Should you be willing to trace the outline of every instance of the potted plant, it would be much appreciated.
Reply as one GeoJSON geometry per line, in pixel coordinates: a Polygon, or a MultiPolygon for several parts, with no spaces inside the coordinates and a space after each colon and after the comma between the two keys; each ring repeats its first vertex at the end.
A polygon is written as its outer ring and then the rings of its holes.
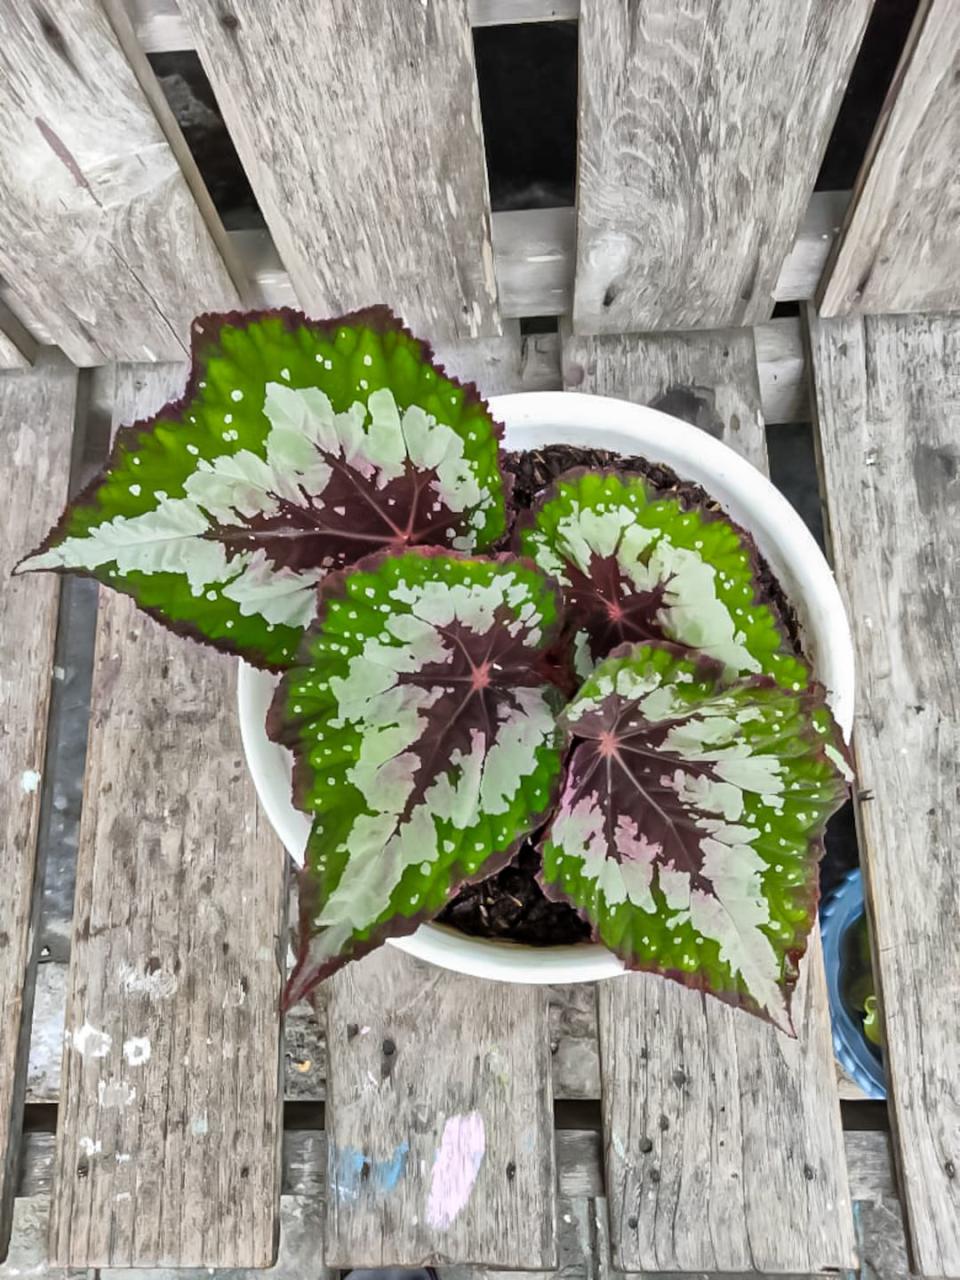
{"type": "Polygon", "coordinates": [[[239,694],[245,749],[268,813],[293,855],[302,854],[298,963],[285,992],[288,1005],[339,966],[387,940],[466,971],[526,981],[590,978],[637,968],[661,973],[743,1007],[790,1031],[789,1002],[815,911],[823,826],[846,794],[852,658],[844,614],[829,571],[799,519],[765,479],[716,441],[661,414],[616,400],[551,393],[483,401],[476,389],[446,376],[419,342],[383,307],[320,323],[290,311],[200,317],[193,327],[193,366],[184,398],[119,434],[107,464],[38,549],[17,567],[87,573],[122,591],[170,628],[244,659],[239,694]],[[557,947],[468,938],[512,874],[557,947]]]}

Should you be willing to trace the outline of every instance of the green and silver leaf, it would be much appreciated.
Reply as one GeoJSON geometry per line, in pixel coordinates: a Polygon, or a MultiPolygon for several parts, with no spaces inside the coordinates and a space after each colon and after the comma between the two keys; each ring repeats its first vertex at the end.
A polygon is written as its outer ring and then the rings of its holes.
{"type": "Polygon", "coordinates": [[[473,385],[462,386],[432,363],[430,348],[415,339],[385,307],[321,323],[290,311],[200,317],[193,327],[193,367],[185,396],[150,419],[120,431],[106,468],[74,503],[42,546],[19,565],[20,570],[49,569],[85,573],[126,594],[173,629],[242,656],[255,665],[280,669],[289,663],[316,610],[316,587],[326,574],[379,549],[429,543],[474,552],[491,546],[506,530],[504,488],[498,460],[498,429],[473,385]]]}
{"type": "Polygon", "coordinates": [[[660,973],[744,1007],[791,1031],[789,1001],[814,917],[818,891],[818,866],[826,820],[845,800],[847,771],[841,738],[818,686],[786,691],[767,675],[737,677],[716,660],[666,644],[623,645],[597,667],[560,718],[574,741],[558,806],[542,843],[544,888],[549,895],[569,900],[587,916],[601,941],[633,968],[660,973]]]}
{"type": "Polygon", "coordinates": [[[575,666],[581,679],[619,643],[667,640],[716,657],[732,674],[768,673],[786,688],[804,688],[810,678],[806,666],[793,652],[778,614],[760,595],[757,550],[750,536],[717,510],[690,506],[678,497],[660,495],[642,475],[574,470],[559,478],[527,516],[519,534],[520,549],[561,584],[575,625],[575,666]]]}
{"type": "Polygon", "coordinates": [[[562,738],[555,718],[565,699],[554,684],[550,652],[559,621],[555,587],[531,564],[509,557],[470,559],[435,550],[373,557],[323,582],[319,617],[305,638],[297,665],[283,676],[267,721],[271,737],[294,750],[294,801],[314,818],[301,879],[300,955],[285,998],[289,1006],[334,969],[436,914],[463,882],[488,876],[509,860],[524,835],[545,821],[560,771],[562,738]]]}

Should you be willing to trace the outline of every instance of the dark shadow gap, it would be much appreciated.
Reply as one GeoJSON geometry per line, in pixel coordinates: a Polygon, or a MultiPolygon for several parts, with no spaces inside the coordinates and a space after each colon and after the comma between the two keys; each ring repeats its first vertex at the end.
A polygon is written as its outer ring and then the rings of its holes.
{"type": "Polygon", "coordinates": [[[575,22],[541,22],[476,28],[473,35],[492,210],[497,211],[571,206],[574,202],[577,152],[578,27],[575,22]]]}
{"type": "Polygon", "coordinates": [[[558,332],[560,318],[556,316],[520,317],[519,324],[521,336],[535,335],[558,332]]]}
{"type": "Polygon", "coordinates": [[[849,190],[854,186],[919,5],[919,0],[876,0],[824,157],[816,184],[816,190],[849,190]]]}
{"type": "Polygon", "coordinates": [[[148,58],[223,223],[228,230],[264,228],[265,222],[231,136],[224,122],[212,88],[195,50],[148,54],[148,58]]]}

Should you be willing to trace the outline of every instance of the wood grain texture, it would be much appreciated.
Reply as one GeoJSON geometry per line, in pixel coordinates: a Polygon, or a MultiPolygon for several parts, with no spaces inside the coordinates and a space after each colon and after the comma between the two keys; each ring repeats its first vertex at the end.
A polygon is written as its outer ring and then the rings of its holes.
{"type": "Polygon", "coordinates": [[[181,11],[195,34],[197,49],[266,220],[304,309],[320,316],[384,301],[434,339],[493,336],[499,332],[484,158],[471,32],[463,0],[383,7],[379,0],[331,0],[320,7],[303,0],[278,7],[269,0],[250,0],[227,14],[204,0],[181,0],[181,11]]]}
{"type": "MultiPolygon", "coordinates": [[[[844,1138],[851,1191],[856,1201],[876,1203],[890,1202],[896,1199],[896,1186],[889,1137],[885,1131],[845,1131],[844,1138]]],[[[595,1129],[556,1129],[554,1133],[558,1194],[568,1198],[600,1196],[605,1193],[601,1134],[595,1129]]],[[[288,1128],[283,1133],[282,1195],[309,1196],[322,1205],[326,1196],[327,1140],[324,1130],[288,1128]]],[[[34,1131],[24,1134],[18,1197],[49,1196],[52,1184],[55,1139],[52,1134],[34,1131]]]]}
{"type": "MultiPolygon", "coordinates": [[[[194,47],[193,36],[181,13],[177,0],[123,0],[143,50],[148,53],[188,50],[194,47]]],[[[579,0],[468,0],[468,15],[474,27],[522,22],[575,20],[579,13],[579,0]]]]}
{"type": "Polygon", "coordinates": [[[683,334],[589,337],[566,334],[563,350],[564,389],[624,398],[656,408],[695,425],[729,445],[761,470],[766,471],[767,457],[753,334],[749,329],[683,334]]]}
{"type": "Polygon", "coordinates": [[[541,989],[480,981],[423,964],[388,946],[339,972],[328,984],[327,1021],[328,1069],[326,1120],[328,1144],[327,1266],[414,1266],[444,1263],[474,1263],[499,1268],[545,1269],[555,1265],[555,1183],[552,1104],[545,996],[541,989]]]}
{"type": "Polygon", "coordinates": [[[0,772],[5,796],[0,811],[0,1259],[6,1256],[17,1171],[37,955],[35,941],[42,870],[37,863],[37,836],[60,587],[55,577],[11,578],[14,565],[40,541],[59,514],[67,495],[77,390],[77,372],[54,353],[45,351],[34,370],[0,373],[0,443],[3,453],[4,500],[0,508],[0,772]]]}
{"type": "MultiPolygon", "coordinates": [[[[548,988],[548,1033],[554,1098],[567,1100],[596,1099],[600,1096],[595,995],[590,984],[575,984],[548,988]]],[[[57,1103],[60,1093],[67,978],[67,964],[47,961],[38,967],[26,1088],[26,1103],[57,1103]]],[[[284,1021],[284,1098],[291,1102],[320,1102],[326,1097],[327,1061],[324,1018],[317,1018],[309,1007],[301,1004],[289,1012],[284,1021]]]]}
{"type": "Polygon", "coordinates": [[[447,372],[462,380],[475,382],[484,397],[516,392],[560,389],[559,337],[555,334],[521,335],[518,321],[505,321],[503,335],[497,338],[468,340],[450,344],[442,343],[435,346],[435,356],[447,372]]]}
{"type": "Polygon", "coordinates": [[[885,313],[954,311],[960,309],[960,257],[955,249],[960,238],[960,178],[956,161],[960,148],[960,7],[952,0],[922,0],[860,174],[832,267],[820,295],[820,311],[826,317],[854,312],[885,313]]]}
{"type": "MultiPolygon", "coordinates": [[[[615,1266],[627,1271],[812,1271],[856,1265],[821,947],[815,931],[794,999],[793,1015],[799,1038],[791,1040],[766,1023],[666,980],[635,974],[598,986],[602,1105],[612,1249],[615,1266]]],[[[582,385],[643,401],[657,395],[669,399],[660,405],[714,431],[765,471],[766,463],[752,335],[747,330],[729,333],[625,338],[571,339],[564,356],[565,382],[583,368],[582,385]]]]}
{"type": "MultiPolygon", "coordinates": [[[[50,1250],[55,1263],[77,1266],[269,1266],[274,1259],[280,1180],[279,995],[285,948],[286,855],[261,814],[244,763],[235,713],[235,665],[162,629],[121,597],[103,591],[98,619],[90,733],[78,861],[74,932],[69,971],[50,1250]]],[[[114,424],[142,418],[181,386],[181,368],[119,369],[114,424]]]]}
{"type": "Polygon", "coordinates": [[[0,11],[0,184],[5,192],[0,208],[0,274],[32,314],[40,314],[51,337],[77,365],[100,364],[114,358],[149,360],[181,358],[187,348],[189,325],[197,310],[235,307],[239,298],[176,161],[99,4],[92,0],[67,0],[49,12],[41,5],[4,5],[0,11]]]}
{"type": "Polygon", "coordinates": [[[819,935],[815,936],[794,997],[795,1041],[747,1015],[663,979],[638,974],[600,985],[599,996],[606,1176],[614,1265],[626,1271],[813,1272],[857,1265],[833,1062],[819,935]]]}
{"type": "Polygon", "coordinates": [[[467,0],[472,26],[502,25],[510,23],[573,20],[579,18],[580,0],[467,0]]]}
{"type": "Polygon", "coordinates": [[[834,565],[853,622],[860,687],[854,738],[860,790],[871,798],[860,805],[861,854],[865,872],[902,1187],[916,1270],[925,1276],[960,1276],[960,934],[960,703],[956,675],[960,654],[960,556],[955,528],[960,489],[960,317],[853,317],[829,321],[810,316],[810,341],[834,565]]]}
{"type": "Polygon", "coordinates": [[[683,6],[664,0],[638,5],[628,0],[583,0],[580,22],[580,93],[577,268],[573,316],[576,333],[642,332],[663,329],[718,328],[764,321],[771,312],[778,275],[797,234],[873,0],[803,0],[795,5],[718,4],[713,0],[694,0],[683,6]]]}
{"type": "Polygon", "coordinates": [[[194,48],[194,38],[180,11],[178,0],[125,0],[127,12],[141,46],[145,53],[173,52],[194,48]]]}
{"type": "Polygon", "coordinates": [[[502,314],[506,317],[549,316],[569,313],[572,304],[574,267],[576,248],[576,211],[571,207],[533,210],[502,211],[493,215],[492,224],[494,258],[502,314]]]}
{"type": "Polygon", "coordinates": [[[753,328],[757,368],[764,419],[767,426],[809,421],[810,408],[802,323],[799,317],[788,316],[774,319],[753,328]]]}
{"type": "Polygon", "coordinates": [[[839,236],[845,214],[850,202],[850,191],[815,191],[811,196],[795,241],[781,267],[774,293],[775,301],[780,302],[809,300],[815,294],[835,243],[839,236]]]}

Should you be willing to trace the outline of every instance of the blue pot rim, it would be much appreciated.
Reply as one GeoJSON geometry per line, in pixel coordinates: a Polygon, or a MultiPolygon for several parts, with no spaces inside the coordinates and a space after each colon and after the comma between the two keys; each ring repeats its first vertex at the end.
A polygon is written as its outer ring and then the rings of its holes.
{"type": "Polygon", "coordinates": [[[822,902],[819,913],[831,1019],[832,1036],[835,1056],[842,1069],[869,1098],[880,1100],[886,1099],[886,1083],[882,1064],[875,1055],[860,1026],[848,1013],[841,995],[842,945],[847,932],[864,916],[865,907],[861,871],[855,867],[822,902]]]}

